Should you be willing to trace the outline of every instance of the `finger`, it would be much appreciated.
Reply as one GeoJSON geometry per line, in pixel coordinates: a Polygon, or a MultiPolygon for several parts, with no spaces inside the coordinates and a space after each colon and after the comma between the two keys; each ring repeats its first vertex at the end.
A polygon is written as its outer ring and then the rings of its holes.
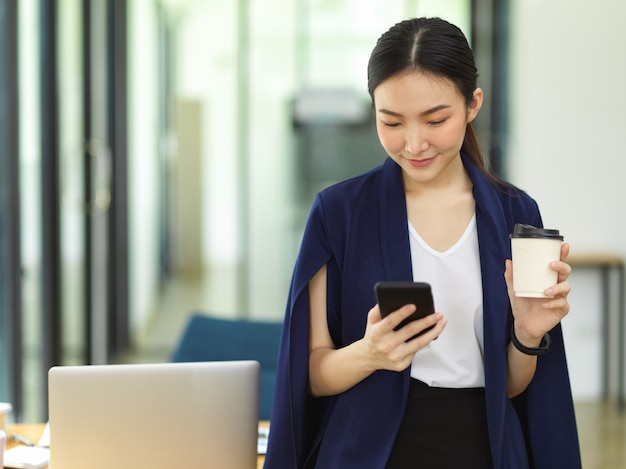
{"type": "Polygon", "coordinates": [[[411,322],[402,328],[399,332],[401,332],[401,339],[404,341],[408,340],[427,329],[433,326],[433,329],[421,335],[420,338],[423,337],[429,342],[438,336],[446,322],[442,313],[435,313],[411,322]]]}
{"type": "Polygon", "coordinates": [[[550,268],[558,272],[557,283],[561,283],[565,281],[570,275],[572,270],[571,266],[567,263],[563,261],[555,261],[550,264],[550,268]]]}
{"type": "Polygon", "coordinates": [[[571,292],[571,286],[568,281],[564,281],[549,288],[543,293],[549,297],[554,297],[558,296],[561,297],[565,297],[571,292]]]}
{"type": "Polygon", "coordinates": [[[378,303],[376,305],[369,310],[367,317],[367,323],[370,324],[374,324],[381,321],[381,319],[382,319],[378,303]]]}
{"type": "Polygon", "coordinates": [[[384,324],[378,303],[368,312],[367,319],[367,323],[366,330],[365,334],[370,337],[373,342],[377,342],[383,338],[389,331],[388,327],[384,324]]]}
{"type": "Polygon", "coordinates": [[[568,314],[570,310],[569,304],[565,298],[556,298],[543,304],[543,307],[552,311],[558,316],[560,320],[568,314]]]}
{"type": "Polygon", "coordinates": [[[441,318],[437,321],[432,329],[424,334],[425,339],[429,342],[438,338],[445,328],[447,324],[447,320],[441,314],[441,318]]]}
{"type": "Polygon", "coordinates": [[[401,322],[407,318],[416,311],[416,306],[412,304],[407,304],[395,311],[386,316],[383,320],[387,326],[391,329],[395,329],[401,322]]]}
{"type": "Polygon", "coordinates": [[[569,255],[570,249],[570,245],[567,243],[563,243],[561,246],[561,261],[564,261],[564,263],[569,255]]]}
{"type": "Polygon", "coordinates": [[[513,277],[512,262],[509,258],[505,262],[505,271],[504,275],[507,288],[510,297],[513,292],[513,277]]]}

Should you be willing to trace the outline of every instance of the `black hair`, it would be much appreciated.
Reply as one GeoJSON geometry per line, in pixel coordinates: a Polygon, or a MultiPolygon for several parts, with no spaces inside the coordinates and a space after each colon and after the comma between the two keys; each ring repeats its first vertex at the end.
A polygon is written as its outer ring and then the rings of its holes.
{"type": "MultiPolygon", "coordinates": [[[[456,26],[440,18],[414,18],[397,23],[379,38],[371,54],[368,65],[368,90],[374,104],[374,91],[378,85],[389,78],[405,72],[420,71],[439,77],[445,78],[453,82],[464,99],[468,107],[472,104],[477,86],[478,73],[473,52],[463,32],[456,26]]],[[[471,162],[492,178],[486,168],[476,133],[471,122],[467,126],[461,151],[469,158],[471,162]]]]}

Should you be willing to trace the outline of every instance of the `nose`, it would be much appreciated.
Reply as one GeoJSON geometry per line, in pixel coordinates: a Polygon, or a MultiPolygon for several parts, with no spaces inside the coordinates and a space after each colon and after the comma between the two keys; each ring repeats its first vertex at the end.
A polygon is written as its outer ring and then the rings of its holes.
{"type": "Polygon", "coordinates": [[[414,128],[410,128],[406,130],[405,141],[405,151],[412,155],[417,155],[422,152],[428,149],[430,145],[429,145],[426,134],[423,129],[414,128]]]}

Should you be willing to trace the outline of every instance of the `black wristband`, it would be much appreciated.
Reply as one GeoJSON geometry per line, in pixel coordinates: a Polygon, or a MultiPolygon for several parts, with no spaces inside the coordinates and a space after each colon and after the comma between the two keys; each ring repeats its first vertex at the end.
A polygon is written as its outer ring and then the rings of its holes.
{"type": "Polygon", "coordinates": [[[547,333],[544,335],[540,343],[539,347],[535,348],[527,347],[520,343],[518,339],[515,334],[514,325],[512,325],[510,335],[511,341],[517,350],[527,355],[535,356],[542,355],[548,352],[549,348],[551,344],[551,339],[549,334],[547,333]]]}

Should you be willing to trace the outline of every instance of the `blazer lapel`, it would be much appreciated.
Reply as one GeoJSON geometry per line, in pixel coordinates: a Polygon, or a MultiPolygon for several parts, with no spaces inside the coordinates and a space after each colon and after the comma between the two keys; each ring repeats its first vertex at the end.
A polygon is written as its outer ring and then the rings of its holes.
{"type": "Polygon", "coordinates": [[[412,280],[412,273],[406,204],[401,168],[388,156],[384,163],[379,189],[380,202],[380,221],[379,225],[382,255],[386,280],[397,280],[408,281],[412,280]]]}
{"type": "Polygon", "coordinates": [[[473,191],[476,204],[476,215],[483,289],[484,358],[488,424],[494,461],[501,461],[505,426],[507,396],[506,391],[506,349],[509,342],[508,333],[510,326],[510,304],[504,278],[505,259],[510,257],[510,246],[508,242],[508,223],[497,191],[479,170],[464,159],[466,170],[473,184],[473,191]]]}

